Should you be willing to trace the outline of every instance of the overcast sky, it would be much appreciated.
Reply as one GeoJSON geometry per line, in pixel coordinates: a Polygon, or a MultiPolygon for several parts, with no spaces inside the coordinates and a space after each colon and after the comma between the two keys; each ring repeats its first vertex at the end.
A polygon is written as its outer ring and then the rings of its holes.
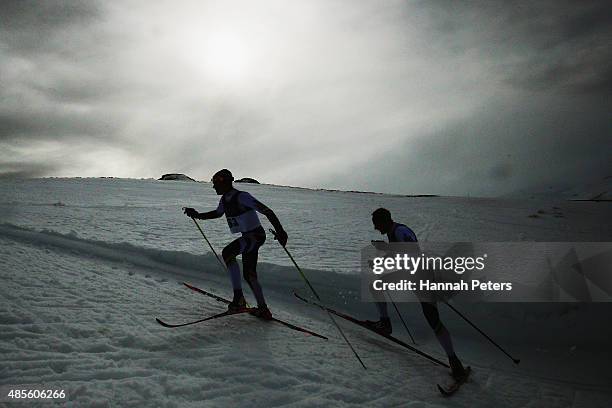
{"type": "Polygon", "coordinates": [[[612,5],[609,1],[463,2],[449,1],[343,0],[96,1],[4,1],[0,2],[0,173],[1,177],[82,176],[157,177],[166,172],[181,172],[207,181],[218,168],[230,168],[237,177],[253,177],[268,183],[400,193],[425,193],[496,196],[523,189],[574,186],[612,176],[612,5]]]}

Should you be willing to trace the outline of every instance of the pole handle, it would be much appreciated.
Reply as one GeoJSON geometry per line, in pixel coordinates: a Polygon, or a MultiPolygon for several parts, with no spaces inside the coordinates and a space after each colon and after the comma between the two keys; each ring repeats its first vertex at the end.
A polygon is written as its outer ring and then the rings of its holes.
{"type": "Polygon", "coordinates": [[[273,234],[271,235],[273,235],[275,240],[278,240],[278,238],[277,234],[275,230],[271,228],[269,228],[269,232],[273,234]]]}

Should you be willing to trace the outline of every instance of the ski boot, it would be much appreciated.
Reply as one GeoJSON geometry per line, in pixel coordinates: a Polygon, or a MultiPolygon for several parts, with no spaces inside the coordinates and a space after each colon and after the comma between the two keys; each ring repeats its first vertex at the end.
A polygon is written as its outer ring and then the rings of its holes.
{"type": "Polygon", "coordinates": [[[247,309],[245,297],[241,296],[235,297],[237,296],[235,296],[233,300],[228,305],[228,311],[231,312],[238,312],[247,309]]]}
{"type": "Polygon", "coordinates": [[[365,323],[369,328],[381,334],[386,335],[390,335],[392,332],[392,326],[389,318],[382,318],[378,321],[374,321],[366,320],[365,323]]]}
{"type": "Polygon", "coordinates": [[[258,305],[258,307],[251,312],[252,315],[265,320],[272,320],[272,315],[268,307],[264,304],[265,305],[258,305]]]}
{"type": "Polygon", "coordinates": [[[466,370],[456,355],[454,355],[449,357],[449,363],[451,370],[451,374],[453,378],[457,381],[459,381],[463,379],[466,375],[466,370]]]}

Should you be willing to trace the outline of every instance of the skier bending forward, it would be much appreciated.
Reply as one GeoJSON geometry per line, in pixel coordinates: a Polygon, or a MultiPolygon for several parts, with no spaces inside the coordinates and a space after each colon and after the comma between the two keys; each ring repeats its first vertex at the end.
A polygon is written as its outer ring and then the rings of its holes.
{"type": "MultiPolygon", "coordinates": [[[[465,377],[466,371],[455,352],[449,332],[440,319],[437,303],[430,299],[420,301],[424,316],[433,330],[440,344],[444,350],[446,352],[453,377],[458,380],[465,377]]],[[[386,234],[389,242],[417,242],[416,235],[410,228],[403,224],[397,223],[392,219],[391,214],[386,208],[379,208],[372,213],[372,221],[375,229],[382,234],[386,234]]],[[[375,302],[381,319],[377,321],[365,321],[371,328],[384,334],[389,334],[393,331],[388,313],[386,302],[375,302]]]]}

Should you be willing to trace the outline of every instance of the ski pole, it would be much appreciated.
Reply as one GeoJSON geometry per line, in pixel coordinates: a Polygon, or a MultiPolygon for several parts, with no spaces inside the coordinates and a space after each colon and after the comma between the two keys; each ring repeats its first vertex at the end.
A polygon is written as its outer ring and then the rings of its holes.
{"type": "Polygon", "coordinates": [[[208,239],[199,225],[195,218],[191,218],[204,238],[207,243],[215,256],[223,268],[223,269],[227,271],[227,267],[223,261],[222,261],[212,245],[208,239]]]}
{"type": "Polygon", "coordinates": [[[500,350],[507,356],[512,359],[515,364],[519,364],[520,360],[513,357],[505,350],[473,323],[457,309],[449,303],[444,300],[442,301],[452,310],[456,313],[467,322],[482,335],[500,350]]]}
{"type": "MultiPolygon", "coordinates": [[[[336,327],[346,343],[349,347],[362,366],[363,368],[367,370],[367,368],[354,348],[346,336],[341,328],[335,320],[329,311],[322,307],[321,307],[327,314],[336,327]]],[[[286,247],[281,245],[288,256],[291,260],[303,279],[306,283],[316,298],[320,301],[321,300],[318,294],[307,278],[286,247]]],[[[277,238],[277,233],[272,229],[268,230],[277,238]]]]}
{"type": "MultiPolygon", "coordinates": [[[[224,270],[229,273],[229,271],[226,265],[221,259],[208,239],[199,225],[199,223],[194,219],[196,218],[192,218],[198,229],[208,244],[209,246],[216,258],[219,262],[224,270]]],[[[249,303],[247,302],[246,304],[248,308],[249,307],[249,303]]]]}
{"type": "Polygon", "coordinates": [[[414,344],[416,344],[416,342],[413,337],[398,308],[396,304],[393,300],[389,291],[385,291],[394,307],[394,308],[402,323],[414,344]]]}

